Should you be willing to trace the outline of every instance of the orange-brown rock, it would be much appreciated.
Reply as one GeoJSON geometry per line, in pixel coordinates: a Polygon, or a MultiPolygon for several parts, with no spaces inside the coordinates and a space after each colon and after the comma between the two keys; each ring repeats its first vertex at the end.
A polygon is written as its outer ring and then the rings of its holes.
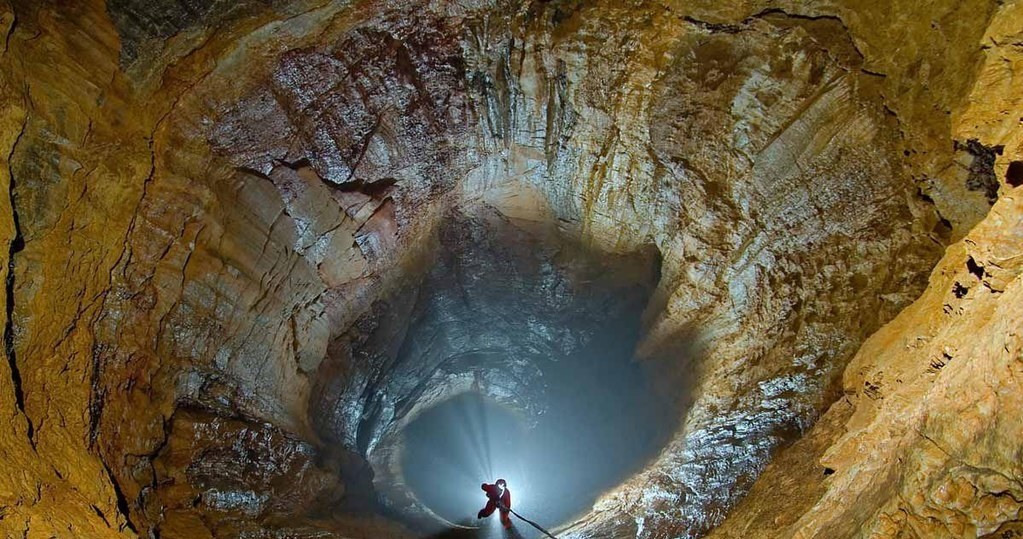
{"type": "Polygon", "coordinates": [[[428,511],[401,480],[399,435],[424,409],[462,391],[478,391],[533,419],[544,411],[543,360],[585,350],[601,320],[585,292],[629,266],[635,288],[657,279],[635,355],[667,398],[664,447],[560,528],[562,537],[1012,537],[1023,534],[1020,308],[1023,230],[1022,2],[985,0],[659,2],[598,0],[335,1],[0,0],[0,242],[3,246],[4,361],[0,362],[0,537],[413,537],[428,511]],[[507,300],[508,309],[474,302],[479,298],[507,300]]]}

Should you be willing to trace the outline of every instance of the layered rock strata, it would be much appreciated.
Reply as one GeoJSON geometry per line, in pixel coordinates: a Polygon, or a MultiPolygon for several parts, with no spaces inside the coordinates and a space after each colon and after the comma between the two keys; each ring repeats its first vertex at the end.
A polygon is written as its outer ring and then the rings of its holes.
{"type": "MultiPolygon", "coordinates": [[[[659,454],[562,529],[565,537],[797,536],[802,537],[969,537],[1020,532],[1019,266],[1023,133],[1019,92],[1020,2],[684,2],[274,2],[90,1],[75,4],[2,0],[0,71],[0,232],[6,251],[4,361],[0,363],[0,401],[8,419],[0,431],[0,530],[7,536],[135,537],[416,536],[410,520],[380,505],[382,462],[344,413],[374,409],[382,432],[412,418],[415,397],[397,407],[365,388],[366,372],[385,385],[418,387],[420,370],[389,371],[385,354],[356,360],[346,353],[376,309],[435,263],[438,234],[458,216],[484,211],[522,227],[541,226],[609,257],[656,249],[661,269],[636,356],[661,383],[675,429],[659,454]]],[[[435,402],[463,387],[454,383],[426,393],[435,402]]]]}

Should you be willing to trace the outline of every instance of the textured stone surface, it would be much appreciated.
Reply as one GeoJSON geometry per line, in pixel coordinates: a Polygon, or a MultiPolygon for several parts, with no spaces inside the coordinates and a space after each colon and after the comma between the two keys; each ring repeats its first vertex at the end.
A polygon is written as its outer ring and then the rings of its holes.
{"type": "MultiPolygon", "coordinates": [[[[722,536],[1010,537],[1020,531],[1019,246],[1023,110],[1019,101],[1023,4],[1017,1],[635,2],[398,2],[113,0],[70,3],[0,0],[0,243],[4,244],[5,361],[0,362],[0,456],[0,536],[229,537],[399,536],[412,534],[378,512],[370,479],[374,435],[361,437],[344,412],[393,406],[363,390],[365,372],[399,393],[423,383],[421,369],[389,370],[385,354],[365,358],[360,369],[337,360],[382,299],[414,283],[452,212],[491,208],[508,219],[547,224],[593,249],[615,254],[656,247],[663,263],[638,354],[677,401],[679,427],[656,459],[564,529],[567,537],[691,537],[713,531],[722,536]]],[[[458,388],[439,386],[402,405],[410,409],[458,388]]],[[[404,312],[388,310],[399,332],[404,312]]]]}
{"type": "Polygon", "coordinates": [[[215,535],[224,535],[223,528],[240,527],[263,528],[268,521],[294,521],[309,513],[323,513],[343,497],[343,489],[336,469],[321,468],[314,462],[318,454],[312,446],[289,437],[271,426],[214,416],[182,409],[171,419],[167,440],[154,459],[156,488],[154,500],[147,500],[149,506],[165,512],[165,529],[176,530],[173,534],[185,535],[183,522],[200,519],[205,525],[188,535],[201,535],[212,522],[215,535]]]}
{"type": "Polygon", "coordinates": [[[932,274],[925,294],[864,344],[844,375],[844,395],[805,438],[781,454],[730,519],[711,536],[730,537],[825,536],[902,537],[1014,537],[1020,533],[1020,432],[1023,422],[1011,411],[1019,407],[1020,359],[1019,319],[1020,251],[1020,202],[1017,190],[1008,180],[1009,164],[1020,158],[1020,117],[1016,92],[1009,87],[1020,57],[1011,44],[1020,42],[1017,25],[1005,22],[1020,17],[1021,3],[1003,4],[984,38],[986,61],[969,100],[955,116],[953,137],[990,148],[1003,148],[994,157],[993,175],[1000,198],[989,215],[960,242],[950,247],[932,274]]]}
{"type": "MultiPolygon", "coordinates": [[[[631,432],[638,439],[647,431],[664,436],[670,429],[672,415],[637,374],[627,369],[639,331],[641,315],[657,280],[657,258],[652,250],[621,255],[593,252],[558,233],[553,223],[510,220],[490,207],[467,214],[452,212],[446,215],[426,258],[395,294],[381,299],[332,348],[320,372],[313,412],[321,437],[368,455],[377,475],[375,480],[385,504],[416,516],[425,510],[407,489],[401,475],[402,429],[421,412],[453,395],[473,390],[519,413],[530,427],[548,433],[534,437],[546,445],[552,463],[576,461],[576,466],[598,454],[606,469],[588,474],[601,480],[616,478],[631,464],[626,456],[650,450],[640,441],[615,455],[608,442],[584,455],[575,454],[579,447],[569,444],[569,453],[551,438],[567,432],[570,425],[551,426],[552,417],[571,417],[585,411],[564,406],[565,395],[575,392],[616,393],[617,406],[594,395],[589,409],[612,408],[608,413],[586,415],[587,420],[613,422],[615,411],[649,426],[631,432]],[[601,377],[601,373],[617,373],[619,378],[601,377]],[[635,381],[640,387],[622,387],[635,381]],[[638,391],[648,398],[635,399],[638,391]]],[[[565,472],[564,488],[592,501],[591,486],[577,476],[565,472]]]]}
{"type": "Polygon", "coordinates": [[[831,408],[814,429],[768,469],[750,495],[712,536],[729,537],[982,537],[1015,537],[1023,496],[1020,463],[1021,419],[1011,411],[1021,406],[1022,343],[1019,335],[1021,216],[1019,195],[1005,194],[985,220],[960,243],[951,247],[932,275],[929,288],[923,296],[865,343],[844,374],[845,397],[831,408]]]}

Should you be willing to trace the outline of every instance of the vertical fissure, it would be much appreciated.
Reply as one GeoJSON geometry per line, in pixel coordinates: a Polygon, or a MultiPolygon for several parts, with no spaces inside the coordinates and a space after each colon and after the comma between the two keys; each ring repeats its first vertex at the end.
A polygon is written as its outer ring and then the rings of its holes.
{"type": "Polygon", "coordinates": [[[132,522],[130,515],[130,509],[127,498],[124,493],[117,478],[105,460],[102,464],[114,491],[118,512],[122,515],[125,520],[125,526],[132,532],[138,533],[137,529],[132,522]]]}
{"type": "Polygon", "coordinates": [[[13,144],[7,157],[9,181],[9,190],[8,194],[11,207],[14,235],[9,245],[7,275],[5,284],[6,290],[6,319],[3,336],[4,347],[10,368],[13,388],[17,408],[27,420],[27,434],[30,442],[35,448],[34,426],[32,421],[25,410],[25,401],[21,375],[18,365],[15,343],[15,326],[14,321],[15,299],[15,256],[25,248],[25,242],[21,230],[16,201],[16,184],[14,171],[12,163],[15,151],[26,130],[28,119],[26,118],[22,124],[21,129],[13,144]]]}

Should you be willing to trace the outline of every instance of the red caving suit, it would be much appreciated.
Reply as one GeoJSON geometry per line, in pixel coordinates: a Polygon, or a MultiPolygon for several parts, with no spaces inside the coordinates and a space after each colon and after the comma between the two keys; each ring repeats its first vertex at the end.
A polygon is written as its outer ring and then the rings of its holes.
{"type": "MultiPolygon", "coordinates": [[[[501,495],[500,488],[495,484],[487,484],[485,483],[481,485],[481,489],[486,492],[488,499],[487,505],[478,514],[478,518],[485,518],[490,516],[497,508],[498,499],[507,509],[511,510],[511,499],[510,490],[506,487],[501,495]]],[[[509,511],[501,508],[500,515],[501,523],[507,528],[512,525],[509,515],[509,511]]]]}

